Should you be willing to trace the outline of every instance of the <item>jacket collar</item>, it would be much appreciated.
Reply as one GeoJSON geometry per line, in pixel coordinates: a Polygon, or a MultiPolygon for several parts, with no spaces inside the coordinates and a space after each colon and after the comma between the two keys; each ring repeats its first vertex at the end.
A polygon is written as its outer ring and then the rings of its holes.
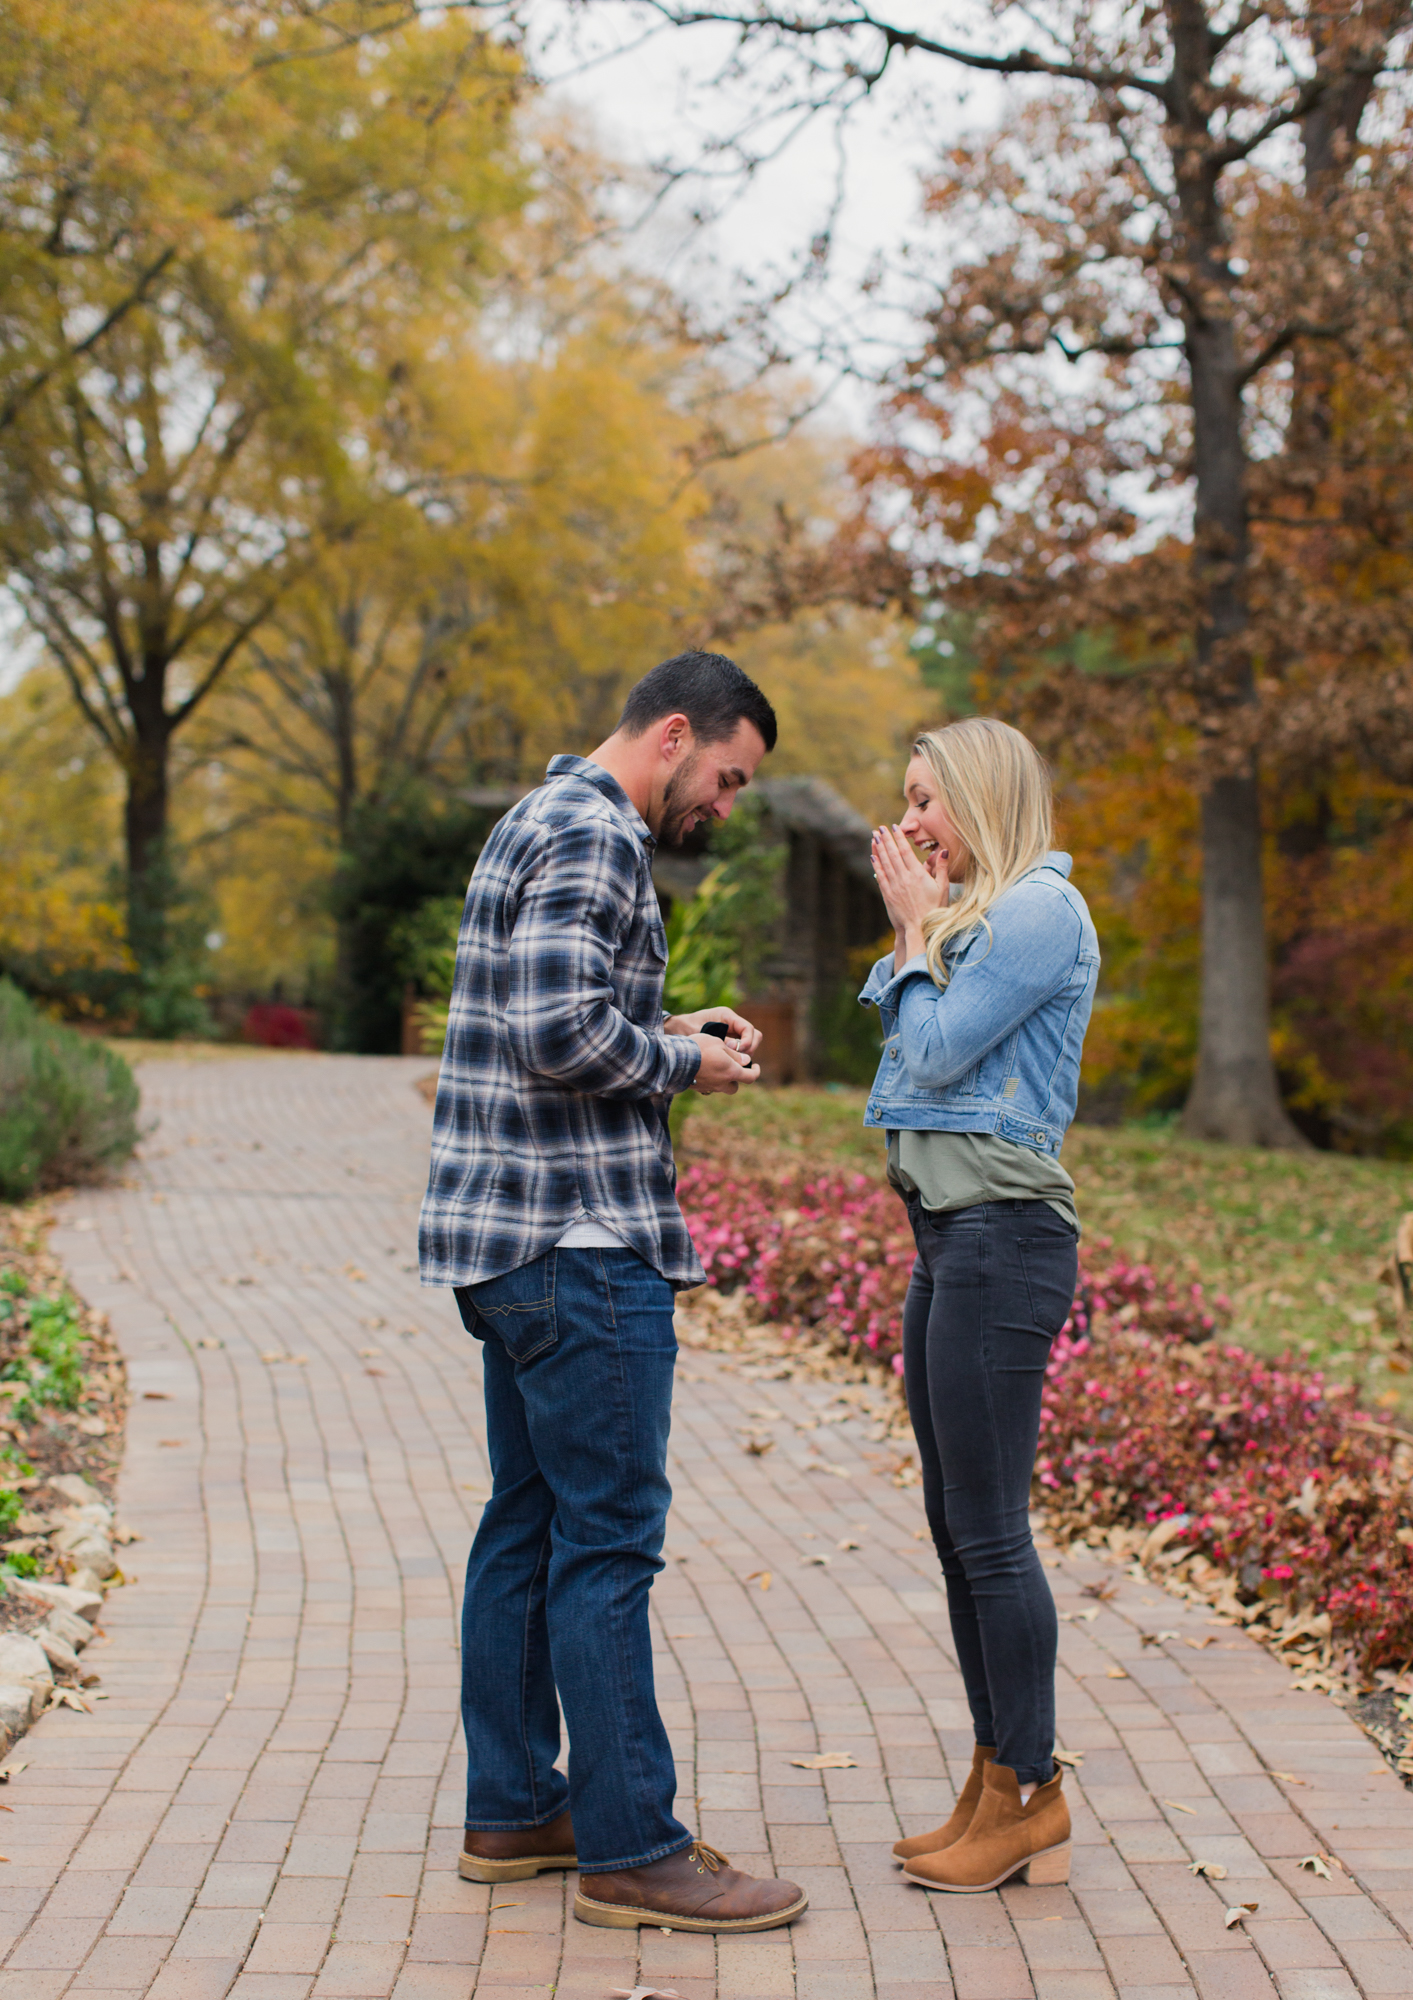
{"type": "Polygon", "coordinates": [[[643,818],[617,780],[603,767],[585,758],[569,753],[563,753],[551,758],[546,771],[547,779],[571,777],[594,786],[628,823],[632,831],[650,848],[655,848],[656,840],[643,818]]]}
{"type": "Polygon", "coordinates": [[[1054,850],[1047,853],[1041,861],[1036,864],[1037,868],[1050,868],[1066,879],[1070,877],[1073,865],[1072,857],[1066,852],[1054,850]]]}

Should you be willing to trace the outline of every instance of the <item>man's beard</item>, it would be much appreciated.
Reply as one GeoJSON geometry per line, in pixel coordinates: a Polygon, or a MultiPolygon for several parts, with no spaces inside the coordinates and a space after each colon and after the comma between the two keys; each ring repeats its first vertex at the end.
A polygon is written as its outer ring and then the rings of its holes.
{"type": "Polygon", "coordinates": [[[659,839],[664,845],[681,846],[699,808],[695,806],[674,809],[674,801],[684,790],[689,789],[700,763],[700,751],[693,750],[669,780],[664,790],[662,802],[662,815],[659,839]]]}

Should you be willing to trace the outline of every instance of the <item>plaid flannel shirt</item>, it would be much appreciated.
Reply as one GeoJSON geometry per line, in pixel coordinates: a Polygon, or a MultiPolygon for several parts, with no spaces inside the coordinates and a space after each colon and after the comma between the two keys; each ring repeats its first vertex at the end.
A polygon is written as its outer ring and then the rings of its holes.
{"type": "Polygon", "coordinates": [[[520,801],[495,827],[473,872],[463,913],[435,1111],[430,1177],[421,1210],[419,1248],[423,1285],[460,1287],[497,1277],[542,1255],[577,1220],[591,1218],[610,1228],[676,1287],[701,1283],[704,1275],[678,1205],[666,1113],[669,1099],[692,1084],[701,1054],[691,1039],[664,1033],[662,999],[668,948],[651,875],[654,836],[609,772],[575,755],[551,760],[547,784],[520,801]]]}

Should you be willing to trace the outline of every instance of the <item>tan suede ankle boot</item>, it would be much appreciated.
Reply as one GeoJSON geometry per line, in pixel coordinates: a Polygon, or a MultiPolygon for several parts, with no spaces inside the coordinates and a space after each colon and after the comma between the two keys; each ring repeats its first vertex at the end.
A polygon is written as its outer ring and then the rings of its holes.
{"type": "Polygon", "coordinates": [[[938,1851],[955,1843],[968,1829],[982,1794],[984,1765],[995,1758],[995,1747],[976,1745],[974,1749],[971,1770],[949,1818],[944,1825],[930,1832],[900,1840],[894,1844],[892,1852],[901,1861],[906,1863],[921,1855],[938,1851]]]}
{"type": "Polygon", "coordinates": [[[1068,1881],[1071,1825],[1067,1805],[1062,1794],[1062,1770],[1035,1791],[1023,1807],[1015,1771],[991,1761],[984,1765],[982,1795],[967,1832],[951,1846],[908,1862],[904,1878],[931,1889],[964,1893],[988,1891],[1017,1875],[1030,1884],[1062,1883],[1068,1881]]]}

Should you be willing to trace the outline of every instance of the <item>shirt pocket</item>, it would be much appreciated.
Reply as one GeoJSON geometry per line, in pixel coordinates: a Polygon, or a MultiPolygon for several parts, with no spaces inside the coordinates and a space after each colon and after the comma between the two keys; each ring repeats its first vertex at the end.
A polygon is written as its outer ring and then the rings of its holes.
{"type": "Polygon", "coordinates": [[[455,1291],[465,1327],[478,1339],[496,1338],[518,1364],[528,1362],[558,1343],[554,1288],[555,1259],[552,1251],[502,1276],[455,1291]]]}

